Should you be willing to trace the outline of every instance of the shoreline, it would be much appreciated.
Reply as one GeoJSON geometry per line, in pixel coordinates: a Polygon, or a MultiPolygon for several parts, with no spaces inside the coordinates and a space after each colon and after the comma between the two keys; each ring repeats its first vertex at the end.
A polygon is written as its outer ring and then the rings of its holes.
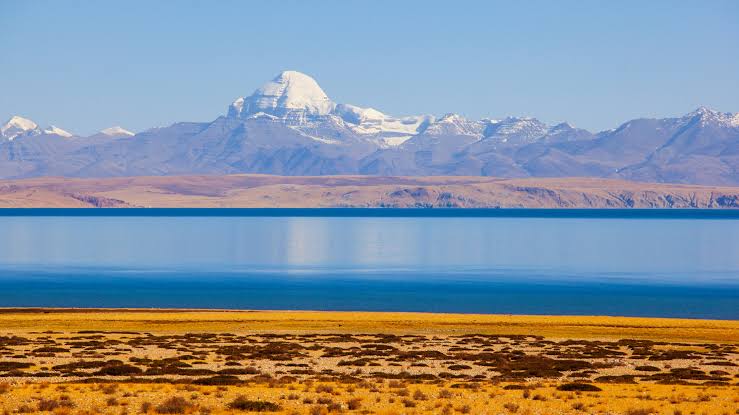
{"type": "Polygon", "coordinates": [[[498,334],[526,335],[534,333],[553,338],[603,339],[630,338],[653,340],[675,340],[697,342],[726,342],[739,345],[739,320],[715,320],[641,317],[476,314],[405,312],[364,312],[342,311],[171,309],[60,308],[0,308],[0,332],[25,332],[43,330],[85,331],[89,330],[108,331],[144,330],[152,332],[204,332],[208,331],[297,333],[308,332],[362,333],[366,332],[444,334],[498,334]]]}
{"type": "Polygon", "coordinates": [[[281,218],[460,218],[561,219],[629,219],[718,220],[722,219],[739,220],[739,208],[674,208],[654,207],[650,208],[616,207],[605,208],[599,207],[582,208],[572,207],[541,208],[537,207],[356,207],[351,206],[343,207],[94,207],[90,206],[74,207],[0,207],[0,217],[193,217],[258,217],[281,218]]]}

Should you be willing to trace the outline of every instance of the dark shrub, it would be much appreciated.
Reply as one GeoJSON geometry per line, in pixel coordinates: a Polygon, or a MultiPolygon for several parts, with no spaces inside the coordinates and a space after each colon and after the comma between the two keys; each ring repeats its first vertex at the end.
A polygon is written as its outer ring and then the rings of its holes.
{"type": "Polygon", "coordinates": [[[657,372],[661,370],[657,367],[653,366],[638,366],[634,368],[636,369],[634,370],[638,371],[657,372]]]}
{"type": "Polygon", "coordinates": [[[420,390],[416,390],[412,396],[414,400],[428,400],[428,396],[421,391],[420,390]]]}
{"type": "Polygon", "coordinates": [[[266,401],[260,401],[250,400],[243,396],[239,396],[227,405],[229,409],[239,410],[243,411],[260,412],[275,412],[281,410],[280,406],[274,403],[266,401]]]}
{"type": "Polygon", "coordinates": [[[261,372],[255,368],[251,367],[244,368],[229,368],[218,371],[219,374],[232,375],[254,375],[261,374],[261,372]]]}
{"type": "Polygon", "coordinates": [[[351,398],[347,403],[347,408],[350,410],[357,410],[361,408],[361,403],[362,399],[360,398],[351,398]]]}
{"type": "Polygon", "coordinates": [[[41,399],[38,404],[38,411],[53,411],[59,408],[73,408],[75,405],[73,401],[67,396],[62,396],[58,399],[41,399]]]}
{"type": "Polygon", "coordinates": [[[523,390],[527,388],[523,385],[517,384],[510,384],[503,387],[504,390],[523,390]]]}
{"type": "Polygon", "coordinates": [[[591,384],[581,383],[567,383],[561,385],[557,387],[557,390],[564,391],[574,391],[595,392],[602,391],[602,389],[596,386],[591,384]]]}
{"type": "Polygon", "coordinates": [[[630,384],[636,384],[636,382],[633,375],[613,375],[611,376],[600,376],[594,379],[596,382],[605,383],[630,384]]]}
{"type": "Polygon", "coordinates": [[[192,405],[185,398],[181,397],[171,397],[156,407],[155,411],[160,414],[184,414],[192,405]]]}
{"type": "Polygon", "coordinates": [[[60,407],[59,403],[57,400],[53,399],[41,399],[38,404],[38,411],[52,411],[60,407]]]}
{"type": "Polygon", "coordinates": [[[118,376],[128,376],[141,374],[142,370],[138,367],[124,364],[125,365],[117,365],[105,367],[95,372],[95,375],[118,376]]]}
{"type": "Polygon", "coordinates": [[[510,402],[503,404],[503,407],[507,410],[512,413],[516,413],[518,410],[520,405],[510,402]]]}
{"type": "Polygon", "coordinates": [[[151,402],[146,401],[142,403],[140,407],[140,413],[141,413],[145,414],[150,412],[150,411],[153,406],[151,402]]]}
{"type": "Polygon", "coordinates": [[[416,407],[416,402],[410,399],[407,398],[402,400],[404,407],[408,408],[412,408],[416,407]]]}
{"type": "Polygon", "coordinates": [[[0,371],[6,371],[29,368],[33,366],[31,363],[22,362],[8,361],[2,361],[4,362],[0,362],[0,371]]]}
{"type": "Polygon", "coordinates": [[[95,369],[109,366],[113,366],[122,364],[122,362],[118,361],[114,363],[116,361],[79,361],[76,362],[58,365],[51,367],[55,370],[60,371],[72,371],[80,369],[95,369]]]}
{"type": "Polygon", "coordinates": [[[450,391],[445,389],[441,389],[438,396],[441,399],[449,399],[453,397],[455,395],[450,391]]]}
{"type": "Polygon", "coordinates": [[[198,385],[214,386],[223,385],[233,385],[240,384],[241,380],[237,376],[229,375],[217,375],[211,377],[196,379],[191,383],[198,385]]]}

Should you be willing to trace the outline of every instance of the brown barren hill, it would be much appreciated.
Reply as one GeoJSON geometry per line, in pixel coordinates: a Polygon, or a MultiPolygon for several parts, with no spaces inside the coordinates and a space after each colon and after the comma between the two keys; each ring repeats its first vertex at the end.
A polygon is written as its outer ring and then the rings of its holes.
{"type": "Polygon", "coordinates": [[[592,178],[537,178],[505,179],[485,177],[442,176],[424,177],[336,176],[278,176],[250,175],[132,177],[87,179],[54,177],[0,181],[0,207],[276,207],[441,207],[470,208],[739,208],[739,187],[722,187],[648,183],[592,178]]]}

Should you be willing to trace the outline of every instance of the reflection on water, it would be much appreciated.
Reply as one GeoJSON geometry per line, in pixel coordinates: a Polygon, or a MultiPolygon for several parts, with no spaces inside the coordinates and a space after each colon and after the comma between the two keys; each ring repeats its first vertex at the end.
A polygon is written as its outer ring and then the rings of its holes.
{"type": "Polygon", "coordinates": [[[265,218],[243,217],[0,217],[0,264],[29,264],[171,266],[214,266],[222,268],[239,265],[294,267],[305,266],[342,267],[399,267],[410,268],[442,266],[576,270],[597,272],[628,271],[739,271],[739,221],[723,220],[518,219],[514,218],[265,218]]]}
{"type": "Polygon", "coordinates": [[[739,314],[739,220],[469,218],[221,217],[0,217],[0,306],[60,305],[95,306],[169,306],[192,307],[355,309],[486,312],[658,315],[736,318],[739,314]]]}

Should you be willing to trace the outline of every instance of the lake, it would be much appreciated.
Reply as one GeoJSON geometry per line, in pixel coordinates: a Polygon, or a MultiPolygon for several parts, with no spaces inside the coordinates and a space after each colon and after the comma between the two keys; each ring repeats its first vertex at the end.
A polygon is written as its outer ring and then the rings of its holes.
{"type": "Polygon", "coordinates": [[[579,314],[739,319],[739,214],[704,211],[587,211],[461,211],[457,210],[413,211],[374,210],[196,211],[168,210],[131,210],[11,210],[0,214],[0,307],[173,307],[263,309],[361,310],[536,314],[579,314]]]}

